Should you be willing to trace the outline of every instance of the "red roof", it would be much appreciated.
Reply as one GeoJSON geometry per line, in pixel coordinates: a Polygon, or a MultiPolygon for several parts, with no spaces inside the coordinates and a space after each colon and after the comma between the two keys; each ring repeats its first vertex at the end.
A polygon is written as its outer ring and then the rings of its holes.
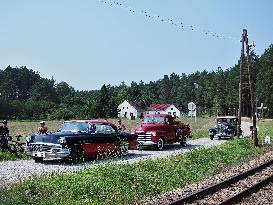
{"type": "Polygon", "coordinates": [[[172,116],[168,114],[146,114],[143,116],[147,117],[145,116],[154,116],[165,117],[172,116]]]}
{"type": "Polygon", "coordinates": [[[171,105],[169,104],[152,104],[148,107],[148,111],[156,111],[165,110],[171,105]]]}

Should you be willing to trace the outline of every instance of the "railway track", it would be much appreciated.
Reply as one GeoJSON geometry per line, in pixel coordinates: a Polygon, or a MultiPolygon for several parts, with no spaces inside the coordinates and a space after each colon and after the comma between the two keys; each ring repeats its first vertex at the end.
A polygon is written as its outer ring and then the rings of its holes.
{"type": "Polygon", "coordinates": [[[273,182],[273,160],[269,161],[264,163],[243,173],[240,173],[225,180],[221,182],[195,192],[189,195],[172,202],[171,202],[166,205],[194,204],[213,204],[228,205],[237,203],[241,201],[245,198],[256,192],[260,189],[268,184],[268,183],[273,182]]]}

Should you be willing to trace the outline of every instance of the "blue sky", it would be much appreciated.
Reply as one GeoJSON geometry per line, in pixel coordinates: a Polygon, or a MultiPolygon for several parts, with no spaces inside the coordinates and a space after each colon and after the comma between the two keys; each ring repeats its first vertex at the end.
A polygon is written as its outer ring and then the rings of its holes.
{"type": "MultiPolygon", "coordinates": [[[[224,70],[236,64],[240,56],[240,41],[227,40],[206,35],[203,33],[186,28],[182,29],[167,23],[148,18],[138,13],[132,13],[125,9],[115,7],[102,3],[98,0],[60,0],[56,1],[52,0],[43,1],[31,0],[12,0],[6,1],[0,0],[0,69],[5,69],[8,65],[15,66],[25,66],[39,72],[41,76],[49,78],[54,77],[58,82],[65,81],[77,89],[82,90],[98,89],[104,84],[119,85],[123,80],[127,85],[134,81],[138,82],[142,80],[146,82],[157,80],[167,74],[174,72],[178,74],[184,73],[188,74],[200,70],[215,70],[220,65],[224,70]]],[[[240,40],[243,27],[248,29],[250,43],[254,40],[257,45],[255,51],[259,56],[273,41],[273,28],[272,24],[273,14],[273,1],[269,0],[238,1],[234,0],[225,1],[215,0],[121,0],[120,2],[133,8],[138,11],[144,11],[203,29],[240,40]]]]}

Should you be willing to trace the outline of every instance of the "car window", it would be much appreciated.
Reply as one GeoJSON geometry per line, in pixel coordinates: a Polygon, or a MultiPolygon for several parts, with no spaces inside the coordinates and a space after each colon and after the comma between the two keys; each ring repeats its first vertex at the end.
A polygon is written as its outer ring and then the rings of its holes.
{"type": "Polygon", "coordinates": [[[96,133],[100,133],[111,134],[116,132],[115,130],[111,125],[107,124],[96,124],[95,127],[95,131],[96,133]]]}
{"type": "Polygon", "coordinates": [[[76,131],[87,132],[89,129],[89,124],[85,122],[64,122],[61,126],[59,130],[62,132],[69,131],[76,131]]]}
{"type": "Polygon", "coordinates": [[[146,116],[144,119],[144,123],[164,123],[165,121],[164,122],[164,117],[160,116],[146,116]]]}

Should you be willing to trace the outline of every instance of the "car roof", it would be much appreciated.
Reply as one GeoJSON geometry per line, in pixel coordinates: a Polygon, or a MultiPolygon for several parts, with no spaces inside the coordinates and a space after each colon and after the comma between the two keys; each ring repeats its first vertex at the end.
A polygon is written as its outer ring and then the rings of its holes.
{"type": "Polygon", "coordinates": [[[67,122],[82,122],[94,124],[110,124],[115,125],[113,123],[107,120],[93,119],[95,120],[76,120],[64,121],[67,122]]]}
{"type": "Polygon", "coordinates": [[[223,118],[230,119],[239,118],[236,116],[218,116],[217,119],[222,119],[223,118]]]}

